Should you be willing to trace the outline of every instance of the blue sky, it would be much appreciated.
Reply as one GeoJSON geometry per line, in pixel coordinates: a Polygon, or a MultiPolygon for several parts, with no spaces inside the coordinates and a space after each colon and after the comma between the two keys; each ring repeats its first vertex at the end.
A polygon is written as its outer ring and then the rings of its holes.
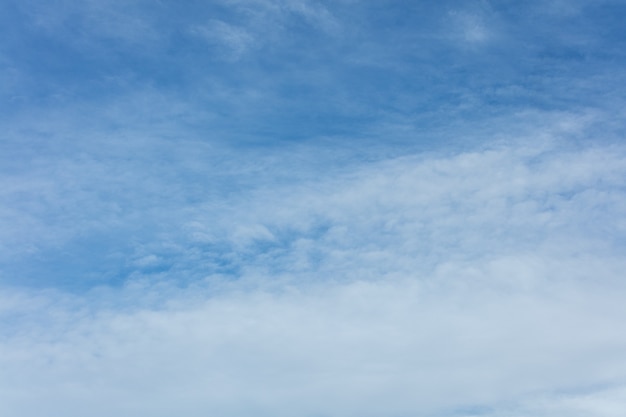
{"type": "Polygon", "coordinates": [[[626,165],[625,128],[626,4],[622,1],[336,1],[282,0],[150,1],[0,0],[0,414],[10,416],[269,416],[614,417],[626,410],[626,282],[626,165]]]}

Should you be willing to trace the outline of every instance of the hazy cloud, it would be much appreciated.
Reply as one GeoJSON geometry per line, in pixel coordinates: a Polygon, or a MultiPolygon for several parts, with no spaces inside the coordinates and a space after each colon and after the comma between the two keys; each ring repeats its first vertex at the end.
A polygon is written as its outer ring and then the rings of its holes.
{"type": "Polygon", "coordinates": [[[8,87],[0,106],[0,415],[15,416],[290,416],[575,416],[614,417],[625,407],[626,363],[624,358],[626,206],[626,149],[624,145],[624,7],[617,2],[538,3],[480,2],[475,4],[386,1],[229,0],[216,2],[58,1],[51,4],[29,0],[0,6],[0,84],[8,87]]]}

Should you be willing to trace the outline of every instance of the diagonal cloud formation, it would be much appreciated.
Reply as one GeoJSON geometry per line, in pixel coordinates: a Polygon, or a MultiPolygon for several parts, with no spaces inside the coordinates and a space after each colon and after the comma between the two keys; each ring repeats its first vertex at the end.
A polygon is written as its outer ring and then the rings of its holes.
{"type": "Polygon", "coordinates": [[[624,144],[624,4],[620,1],[445,2],[285,0],[151,1],[145,0],[0,1],[0,316],[0,415],[21,417],[56,416],[296,416],[618,416],[626,407],[625,319],[626,151],[624,144]]]}
{"type": "Polygon", "coordinates": [[[557,140],[540,145],[509,141],[453,154],[418,154],[362,165],[332,179],[306,180],[269,188],[256,188],[215,204],[209,201],[182,208],[184,220],[170,224],[181,232],[164,234],[165,242],[142,242],[135,250],[135,270],[122,287],[94,289],[80,295],[6,288],[2,296],[1,412],[8,415],[37,416],[42,403],[53,415],[169,415],[175,411],[192,415],[405,415],[409,413],[448,415],[490,415],[490,410],[543,415],[564,410],[590,410],[607,417],[623,402],[626,339],[619,330],[626,315],[622,274],[624,267],[626,149],[619,145],[568,145],[557,140]],[[167,270],[149,268],[160,261],[173,263],[167,270]],[[190,273],[204,278],[180,285],[190,273]],[[176,248],[166,261],[163,245],[176,248]]]}

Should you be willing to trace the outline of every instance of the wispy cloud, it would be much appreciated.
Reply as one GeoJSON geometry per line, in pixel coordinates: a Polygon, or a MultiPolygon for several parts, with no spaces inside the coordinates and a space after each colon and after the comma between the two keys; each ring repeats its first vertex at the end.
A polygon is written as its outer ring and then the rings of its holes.
{"type": "Polygon", "coordinates": [[[193,27],[191,33],[199,36],[211,43],[221,44],[227,51],[226,56],[232,59],[237,59],[247,52],[247,50],[253,46],[254,42],[254,37],[245,29],[231,25],[227,23],[218,20],[214,20],[205,25],[193,27]]]}
{"type": "Polygon", "coordinates": [[[95,416],[136,412],[164,415],[174,408],[190,413],[255,414],[401,415],[414,411],[458,415],[473,407],[540,410],[602,407],[602,385],[620,392],[624,367],[619,354],[626,341],[617,330],[625,314],[622,297],[623,256],[626,153],[622,146],[569,146],[556,139],[537,141],[494,144],[474,151],[406,156],[364,165],[333,178],[284,183],[260,183],[218,201],[204,200],[189,205],[175,195],[172,207],[159,203],[159,212],[145,212],[145,204],[135,206],[158,231],[145,237],[128,256],[129,280],[118,289],[99,289],[53,301],[56,295],[6,288],[3,298],[3,326],[4,413],[30,416],[37,412],[26,399],[36,396],[51,412],[77,416],[97,404],[95,416]],[[561,392],[588,386],[591,393],[562,400],[561,392]],[[184,275],[204,278],[180,287],[184,275]]]}
{"type": "Polygon", "coordinates": [[[458,11],[450,12],[450,22],[453,27],[451,31],[454,37],[460,38],[464,42],[471,45],[480,44],[488,41],[492,35],[485,22],[485,18],[475,13],[458,11]]]}
{"type": "Polygon", "coordinates": [[[0,101],[0,415],[23,417],[46,415],[80,416],[193,415],[458,416],[615,416],[625,405],[624,283],[626,232],[626,154],[623,116],[624,8],[617,3],[461,3],[250,0],[207,2],[55,2],[53,6],[30,0],[0,6],[0,82],[9,92],[0,101]]]}

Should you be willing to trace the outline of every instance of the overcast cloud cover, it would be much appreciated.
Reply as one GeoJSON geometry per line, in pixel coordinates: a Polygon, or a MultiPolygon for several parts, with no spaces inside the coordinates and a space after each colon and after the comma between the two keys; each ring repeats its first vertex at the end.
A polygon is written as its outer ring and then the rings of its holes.
{"type": "Polygon", "coordinates": [[[0,0],[0,415],[10,417],[208,416],[309,417],[620,417],[626,414],[626,38],[626,3],[620,0],[466,1],[252,0],[174,1],[140,0],[0,0]]]}

